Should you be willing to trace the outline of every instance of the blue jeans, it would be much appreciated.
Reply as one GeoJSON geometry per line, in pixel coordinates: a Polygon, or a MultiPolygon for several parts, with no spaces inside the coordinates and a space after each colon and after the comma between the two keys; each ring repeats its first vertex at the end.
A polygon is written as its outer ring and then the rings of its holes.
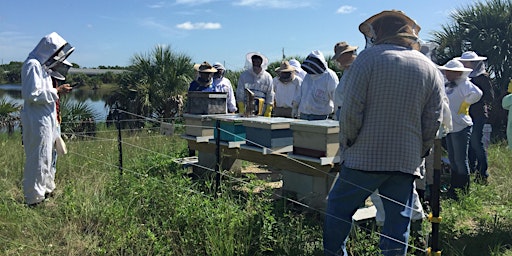
{"type": "Polygon", "coordinates": [[[320,115],[308,114],[300,113],[300,119],[305,120],[310,120],[308,121],[317,120],[326,120],[328,117],[328,115],[320,115]]]}
{"type": "Polygon", "coordinates": [[[448,156],[450,161],[451,173],[451,183],[450,192],[453,193],[455,189],[462,189],[467,190],[469,187],[469,176],[470,174],[468,162],[468,151],[471,134],[472,127],[469,126],[458,132],[450,133],[446,136],[446,141],[448,152],[448,156]]]}
{"type": "Polygon", "coordinates": [[[482,141],[483,133],[483,127],[487,120],[484,116],[480,118],[473,118],[473,124],[472,131],[470,139],[470,145],[468,153],[469,166],[470,170],[477,170],[482,177],[487,178],[489,175],[487,170],[488,168],[487,154],[482,141]]]}
{"type": "Polygon", "coordinates": [[[395,172],[369,172],[357,170],[342,166],[339,176],[334,185],[329,193],[323,232],[324,255],[348,255],[346,249],[346,244],[352,225],[352,216],[369,195],[378,188],[382,198],[383,204],[386,215],[379,246],[383,255],[405,255],[408,247],[409,227],[413,204],[412,200],[414,176],[407,174],[395,172]],[[396,202],[387,199],[389,198],[396,202]]]}

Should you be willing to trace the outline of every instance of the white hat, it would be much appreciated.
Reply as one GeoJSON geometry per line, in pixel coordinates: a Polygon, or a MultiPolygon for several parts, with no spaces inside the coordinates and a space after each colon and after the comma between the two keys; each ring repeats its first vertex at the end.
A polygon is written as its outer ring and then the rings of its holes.
{"type": "Polygon", "coordinates": [[[213,67],[217,69],[218,70],[225,70],[224,66],[219,62],[215,62],[213,65],[213,67]]]}
{"type": "Polygon", "coordinates": [[[461,57],[455,57],[454,59],[461,61],[482,61],[487,59],[487,57],[479,56],[473,51],[467,51],[462,54],[461,57]]]}
{"type": "Polygon", "coordinates": [[[443,66],[439,66],[438,69],[443,70],[453,71],[466,72],[470,72],[473,70],[470,68],[466,68],[459,60],[453,59],[449,61],[443,66]]]}

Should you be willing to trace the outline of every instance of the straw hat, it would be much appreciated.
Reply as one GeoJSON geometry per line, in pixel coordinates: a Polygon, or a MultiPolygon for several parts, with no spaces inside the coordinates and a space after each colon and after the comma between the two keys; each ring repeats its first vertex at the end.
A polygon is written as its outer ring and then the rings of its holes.
{"type": "Polygon", "coordinates": [[[461,61],[482,61],[487,59],[487,57],[479,56],[473,51],[466,51],[468,52],[464,52],[460,57],[455,57],[454,59],[461,61]]]}
{"type": "Polygon", "coordinates": [[[291,72],[295,71],[295,69],[287,60],[281,62],[280,67],[276,68],[275,71],[278,72],[291,72]]]}
{"type": "Polygon", "coordinates": [[[443,70],[451,71],[466,72],[471,72],[472,70],[472,69],[464,67],[464,66],[459,60],[453,59],[449,61],[443,66],[439,66],[438,69],[443,70]]]}
{"type": "Polygon", "coordinates": [[[418,38],[418,34],[421,28],[416,22],[409,17],[403,12],[398,10],[387,10],[374,15],[369,18],[359,25],[359,29],[361,33],[368,37],[372,38],[376,37],[374,33],[379,33],[376,29],[381,29],[381,26],[385,24],[386,25],[385,29],[390,29],[389,32],[399,36],[413,37],[418,38]],[[403,30],[404,25],[407,25],[408,29],[403,30]]]}
{"type": "Polygon", "coordinates": [[[217,72],[217,69],[216,69],[207,62],[206,61],[200,64],[195,64],[194,67],[195,70],[201,73],[213,73],[217,72]]]}
{"type": "Polygon", "coordinates": [[[357,50],[358,47],[356,46],[351,46],[347,44],[347,43],[343,41],[344,42],[338,42],[334,47],[334,51],[335,53],[331,60],[334,60],[338,58],[343,54],[347,52],[349,52],[357,50]]]}

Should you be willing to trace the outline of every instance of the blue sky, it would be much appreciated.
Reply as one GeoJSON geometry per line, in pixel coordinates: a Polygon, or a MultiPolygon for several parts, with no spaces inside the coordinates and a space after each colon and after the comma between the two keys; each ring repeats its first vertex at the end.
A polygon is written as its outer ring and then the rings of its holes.
{"type": "Polygon", "coordinates": [[[441,26],[450,23],[449,14],[455,10],[472,5],[476,1],[450,0],[432,0],[428,1],[402,0],[377,0],[341,1],[319,0],[178,0],[160,1],[136,0],[36,1],[20,0],[10,1],[4,0],[0,12],[0,60],[2,65],[13,61],[24,61],[28,54],[43,36],[53,31],[58,32],[77,49],[68,60],[83,67],[112,66],[129,66],[134,54],[148,54],[158,45],[169,45],[174,52],[186,54],[198,63],[203,61],[224,63],[227,69],[239,70],[243,68],[246,54],[253,51],[259,51],[268,57],[271,62],[281,60],[283,48],[286,56],[307,56],[312,50],[320,50],[327,56],[333,54],[333,47],[336,42],[345,41],[352,45],[364,46],[363,36],[358,30],[359,24],[369,17],[383,10],[397,9],[403,11],[421,26],[420,37],[428,40],[432,31],[441,30],[441,26]]]}

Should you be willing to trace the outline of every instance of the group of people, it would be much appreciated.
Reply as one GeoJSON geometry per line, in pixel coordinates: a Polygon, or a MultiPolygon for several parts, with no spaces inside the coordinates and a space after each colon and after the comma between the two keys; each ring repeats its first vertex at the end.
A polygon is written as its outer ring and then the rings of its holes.
{"type": "MultiPolygon", "coordinates": [[[[351,218],[362,202],[373,193],[378,193],[377,199],[381,200],[377,215],[385,213],[386,218],[381,218],[383,225],[380,247],[383,255],[406,255],[411,220],[422,219],[423,211],[418,199],[424,197],[425,188],[415,184],[426,175],[431,176],[433,171],[432,152],[434,139],[446,136],[446,143],[451,169],[451,181],[448,197],[458,200],[460,193],[468,190],[470,182],[470,172],[476,172],[476,182],[486,183],[489,176],[486,150],[482,141],[484,125],[487,121],[494,96],[491,81],[485,67],[485,58],[472,51],[468,51],[440,66],[435,65],[428,54],[420,52],[421,45],[418,34],[421,28],[416,22],[402,12],[393,10],[378,13],[360,24],[359,29],[366,39],[366,47],[356,59],[354,54],[344,67],[345,71],[336,90],[337,116],[340,122],[340,152],[341,170],[329,194],[324,227],[324,247],[326,255],[347,255],[346,242],[352,223],[351,218]]],[[[427,179],[427,184],[432,185],[432,179],[427,179]]],[[[343,42],[336,45],[341,48],[343,42]]]]}
{"type": "Polygon", "coordinates": [[[210,65],[207,61],[193,66],[198,75],[195,80],[190,83],[189,91],[218,92],[227,92],[227,112],[232,113],[246,114],[249,97],[248,92],[254,98],[253,107],[250,114],[279,117],[299,118],[307,120],[325,120],[333,113],[335,90],[339,81],[335,72],[329,68],[324,56],[320,51],[316,50],[310,53],[302,64],[295,59],[282,61],[276,70],[277,76],[273,78],[267,70],[269,60],[261,53],[255,52],[247,53],[245,69],[240,75],[236,90],[236,98],[231,82],[224,77],[225,69],[221,63],[210,65]]]}
{"type": "Polygon", "coordinates": [[[200,76],[190,84],[190,90],[228,92],[227,108],[229,112],[245,113],[247,100],[246,93],[250,91],[256,100],[257,114],[269,117],[274,116],[291,117],[309,120],[324,120],[331,117],[340,121],[340,155],[341,169],[329,193],[324,228],[324,248],[326,255],[346,255],[346,241],[351,228],[352,216],[366,198],[371,195],[378,208],[378,215],[383,227],[380,247],[384,255],[406,255],[411,220],[423,220],[424,214],[420,200],[425,198],[425,190],[433,184],[433,143],[435,138],[445,138],[451,169],[451,181],[448,197],[455,199],[469,188],[471,172],[476,173],[476,181],[485,183],[489,176],[486,150],[482,141],[483,132],[494,96],[491,81],[485,67],[485,58],[472,51],[468,51],[438,67],[434,62],[431,50],[424,52],[418,34],[421,28],[415,21],[400,11],[392,10],[375,14],[359,25],[359,29],[366,39],[365,49],[358,55],[356,47],[344,42],[335,43],[333,59],[343,73],[340,80],[334,71],[329,68],[323,54],[316,50],[311,52],[300,65],[296,60],[283,61],[276,70],[277,76],[273,78],[266,70],[269,61],[264,55],[254,52],[246,55],[246,69],[240,76],[236,91],[236,98],[229,80],[219,87],[215,79],[223,76],[224,67],[218,63],[212,66],[205,62],[195,67],[200,76]]]}

